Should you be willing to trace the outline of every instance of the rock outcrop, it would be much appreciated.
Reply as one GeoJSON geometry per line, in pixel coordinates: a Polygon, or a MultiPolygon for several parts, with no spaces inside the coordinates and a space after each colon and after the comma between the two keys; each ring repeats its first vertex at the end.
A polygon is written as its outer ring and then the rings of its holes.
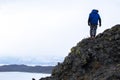
{"type": "Polygon", "coordinates": [[[116,25],[110,29],[105,30],[104,32],[97,35],[95,39],[92,39],[88,38],[84,39],[75,46],[76,47],[71,48],[71,52],[65,58],[63,62],[64,63],[58,63],[58,65],[54,68],[50,77],[44,78],[39,79],[42,80],[120,80],[120,25],[116,25]]]}

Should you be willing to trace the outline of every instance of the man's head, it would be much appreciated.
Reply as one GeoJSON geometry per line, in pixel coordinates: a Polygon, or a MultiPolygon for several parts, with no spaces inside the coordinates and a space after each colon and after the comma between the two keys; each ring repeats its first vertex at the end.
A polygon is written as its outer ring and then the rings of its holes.
{"type": "Polygon", "coordinates": [[[96,9],[94,9],[92,10],[93,14],[95,12],[96,13],[100,12],[96,9]]]}

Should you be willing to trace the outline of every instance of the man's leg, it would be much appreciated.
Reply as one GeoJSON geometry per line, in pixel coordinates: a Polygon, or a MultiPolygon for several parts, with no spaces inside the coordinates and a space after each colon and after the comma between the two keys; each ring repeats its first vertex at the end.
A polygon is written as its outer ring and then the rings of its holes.
{"type": "Polygon", "coordinates": [[[97,25],[91,25],[90,28],[90,34],[91,38],[95,38],[96,34],[97,25]]]}
{"type": "Polygon", "coordinates": [[[92,38],[94,34],[94,26],[92,24],[90,27],[90,37],[92,38]]]}
{"type": "Polygon", "coordinates": [[[93,36],[96,37],[96,35],[97,25],[94,25],[93,28],[93,36]]]}

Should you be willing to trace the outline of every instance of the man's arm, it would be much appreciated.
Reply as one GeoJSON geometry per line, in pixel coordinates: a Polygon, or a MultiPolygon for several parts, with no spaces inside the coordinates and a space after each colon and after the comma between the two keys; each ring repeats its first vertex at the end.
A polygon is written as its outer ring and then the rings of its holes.
{"type": "Polygon", "coordinates": [[[99,15],[99,26],[101,26],[101,19],[99,15]]]}
{"type": "Polygon", "coordinates": [[[90,27],[90,16],[88,19],[88,24],[90,27]]]}

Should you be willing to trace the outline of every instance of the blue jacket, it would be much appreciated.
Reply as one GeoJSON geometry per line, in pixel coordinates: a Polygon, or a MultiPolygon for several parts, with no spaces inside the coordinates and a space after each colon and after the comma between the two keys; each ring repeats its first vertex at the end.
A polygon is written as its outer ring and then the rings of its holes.
{"type": "Polygon", "coordinates": [[[88,25],[98,25],[98,20],[100,25],[101,25],[101,19],[99,13],[98,15],[98,10],[93,9],[91,13],[89,15],[88,21],[88,25]]]}

